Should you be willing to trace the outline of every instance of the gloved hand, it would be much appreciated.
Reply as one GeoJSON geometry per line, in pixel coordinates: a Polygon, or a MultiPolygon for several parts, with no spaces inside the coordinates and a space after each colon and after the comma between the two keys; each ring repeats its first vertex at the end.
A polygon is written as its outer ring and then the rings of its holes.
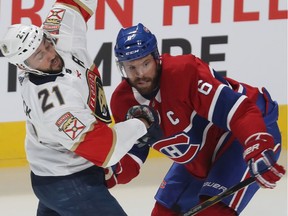
{"type": "Polygon", "coordinates": [[[275,154],[273,150],[274,146],[274,139],[270,134],[266,133],[257,133],[248,138],[245,142],[244,152],[243,156],[249,167],[251,175],[256,178],[257,183],[262,187],[267,188],[273,188],[276,186],[276,182],[281,179],[285,172],[284,168],[276,163],[275,154]]]}
{"type": "Polygon", "coordinates": [[[116,164],[110,167],[104,168],[105,175],[105,179],[107,188],[111,188],[118,184],[117,176],[117,172],[118,173],[120,172],[119,168],[118,170],[116,170],[118,166],[118,164],[116,164]]]}
{"type": "Polygon", "coordinates": [[[138,147],[142,147],[144,145],[150,145],[162,138],[163,134],[162,130],[160,127],[159,122],[159,118],[157,113],[153,108],[146,105],[135,105],[129,109],[126,115],[126,119],[128,119],[137,118],[146,120],[149,126],[147,129],[147,133],[137,141],[139,143],[136,143],[138,147]]]}
{"type": "Polygon", "coordinates": [[[149,152],[149,146],[145,144],[142,148],[134,147],[116,164],[110,167],[104,168],[105,174],[106,185],[109,189],[113,187],[117,184],[125,184],[129,182],[137,176],[138,176],[141,167],[146,160],[149,152]]]}

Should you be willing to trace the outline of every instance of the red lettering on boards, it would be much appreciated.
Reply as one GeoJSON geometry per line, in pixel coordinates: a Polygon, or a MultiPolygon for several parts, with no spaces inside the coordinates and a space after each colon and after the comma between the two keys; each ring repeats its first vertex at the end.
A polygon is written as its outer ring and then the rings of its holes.
{"type": "MultiPolygon", "coordinates": [[[[187,22],[190,24],[199,24],[199,19],[200,9],[204,12],[211,16],[211,23],[221,23],[221,17],[227,10],[222,10],[225,1],[219,0],[211,0],[211,11],[207,13],[207,8],[200,8],[200,1],[198,0],[165,0],[163,4],[163,8],[159,8],[159,11],[163,10],[163,26],[173,25],[173,18],[174,14],[172,10],[176,7],[189,7],[188,14],[189,18],[187,22]]],[[[114,15],[123,27],[127,27],[133,25],[134,0],[123,0],[122,4],[115,0],[98,0],[98,5],[95,17],[95,29],[102,29],[109,28],[105,26],[105,20],[107,20],[106,13],[110,8],[114,15]]],[[[12,0],[12,5],[11,24],[20,23],[22,18],[29,18],[32,24],[39,26],[42,24],[42,19],[38,12],[42,10],[44,5],[44,0],[34,0],[31,8],[23,8],[21,3],[25,0],[12,0]]],[[[250,1],[258,2],[254,0],[234,0],[233,17],[230,18],[235,22],[259,21],[262,12],[261,9],[252,11],[245,11],[244,6],[250,1]]],[[[279,8],[281,0],[271,0],[267,1],[268,6],[267,19],[271,20],[282,19],[288,19],[288,10],[279,8]]],[[[146,15],[144,11],[142,16],[146,15]]]]}
{"type": "Polygon", "coordinates": [[[42,22],[41,16],[36,12],[38,12],[42,9],[44,4],[44,0],[34,0],[34,5],[30,8],[22,8],[22,0],[13,0],[12,3],[12,24],[22,23],[21,22],[21,18],[29,18],[31,19],[31,23],[38,26],[41,26],[42,22]]]}
{"type": "MultiPolygon", "coordinates": [[[[199,0],[164,0],[163,17],[163,26],[173,25],[173,9],[176,7],[189,7],[189,19],[188,24],[199,24],[199,20],[200,8],[199,0]]],[[[234,0],[234,6],[233,10],[234,10],[233,18],[231,18],[234,22],[253,21],[258,21],[260,17],[261,10],[255,11],[244,11],[244,4],[250,1],[256,1],[254,0],[234,0]]],[[[288,19],[288,10],[279,10],[279,0],[269,0],[268,15],[268,20],[279,19],[288,19]]],[[[222,0],[211,0],[211,23],[221,23],[221,14],[228,10],[221,10],[222,6],[222,0]]],[[[203,12],[204,10],[207,8],[203,8],[203,12]]]]}
{"type": "Polygon", "coordinates": [[[98,4],[95,19],[95,29],[105,29],[105,13],[106,11],[105,2],[107,3],[123,27],[128,27],[133,25],[133,5],[134,0],[124,0],[123,10],[117,0],[98,0],[98,4]]]}

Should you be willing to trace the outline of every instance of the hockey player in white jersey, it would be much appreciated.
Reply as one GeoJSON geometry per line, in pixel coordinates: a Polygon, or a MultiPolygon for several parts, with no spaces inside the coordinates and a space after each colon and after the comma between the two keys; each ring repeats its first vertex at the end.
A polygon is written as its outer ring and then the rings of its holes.
{"type": "Polygon", "coordinates": [[[99,72],[88,55],[86,45],[86,23],[92,15],[96,8],[97,0],[56,0],[46,19],[41,27],[30,25],[17,24],[10,26],[4,38],[0,41],[1,51],[10,63],[14,64],[20,69],[19,78],[24,107],[26,112],[26,138],[25,143],[27,158],[31,168],[31,178],[33,190],[39,201],[37,216],[70,215],[68,216],[127,215],[113,196],[109,193],[105,184],[103,168],[112,166],[116,163],[131,149],[138,139],[148,133],[146,128],[153,124],[153,119],[145,115],[116,124],[112,127],[107,126],[112,122],[105,97],[99,72]]]}

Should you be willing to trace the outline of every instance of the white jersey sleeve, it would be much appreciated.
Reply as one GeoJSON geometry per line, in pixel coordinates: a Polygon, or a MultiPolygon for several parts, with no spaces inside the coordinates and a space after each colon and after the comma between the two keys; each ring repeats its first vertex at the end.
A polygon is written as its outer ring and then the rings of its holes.
{"type": "Polygon", "coordinates": [[[94,12],[96,8],[97,0],[80,1],[67,1],[57,0],[53,7],[50,11],[42,26],[46,30],[56,39],[56,46],[58,50],[77,53],[80,50],[86,50],[87,44],[86,34],[87,28],[87,22],[94,12]],[[70,2],[70,4],[66,3],[70,2]],[[62,3],[65,2],[65,4],[62,3]]]}

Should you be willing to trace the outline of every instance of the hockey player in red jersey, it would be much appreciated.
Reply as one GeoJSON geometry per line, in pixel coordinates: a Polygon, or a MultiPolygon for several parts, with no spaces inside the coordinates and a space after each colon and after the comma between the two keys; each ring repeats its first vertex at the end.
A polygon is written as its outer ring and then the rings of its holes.
{"type": "MultiPolygon", "coordinates": [[[[114,49],[118,67],[124,79],[115,90],[111,99],[111,110],[116,122],[123,121],[126,112],[132,106],[141,104],[151,106],[158,112],[163,132],[163,138],[149,145],[154,149],[171,158],[174,162],[164,179],[155,197],[156,201],[152,214],[154,216],[169,216],[182,214],[199,203],[218,194],[252,175],[256,178],[256,182],[231,196],[197,214],[203,216],[239,215],[259,188],[274,188],[285,172],[284,168],[276,162],[279,156],[281,147],[281,136],[277,125],[278,111],[277,103],[273,101],[265,88],[260,89],[221,76],[207,64],[192,54],[186,55],[172,56],[168,54],[159,55],[156,38],[146,27],[140,24],[119,31],[114,49]]],[[[115,172],[109,180],[117,184],[117,178],[122,179],[125,172],[136,173],[135,167],[131,169],[122,165],[121,172],[115,172]]]]}
{"type": "MultiPolygon", "coordinates": [[[[113,215],[122,216],[127,215],[117,201],[108,191],[104,177],[104,168],[115,164],[133,147],[137,140],[150,131],[157,116],[148,118],[151,109],[146,108],[146,113],[138,114],[139,119],[134,118],[116,124],[110,128],[111,119],[99,72],[88,54],[86,41],[87,22],[96,9],[97,0],[56,0],[42,26],[17,24],[10,26],[0,45],[2,54],[7,58],[9,62],[16,65],[20,69],[19,76],[21,94],[26,112],[26,133],[25,146],[27,158],[31,169],[32,188],[39,201],[37,216],[57,216],[61,215],[78,216],[100,216],[113,215]]],[[[148,153],[148,147],[142,151],[148,153]]]]}

